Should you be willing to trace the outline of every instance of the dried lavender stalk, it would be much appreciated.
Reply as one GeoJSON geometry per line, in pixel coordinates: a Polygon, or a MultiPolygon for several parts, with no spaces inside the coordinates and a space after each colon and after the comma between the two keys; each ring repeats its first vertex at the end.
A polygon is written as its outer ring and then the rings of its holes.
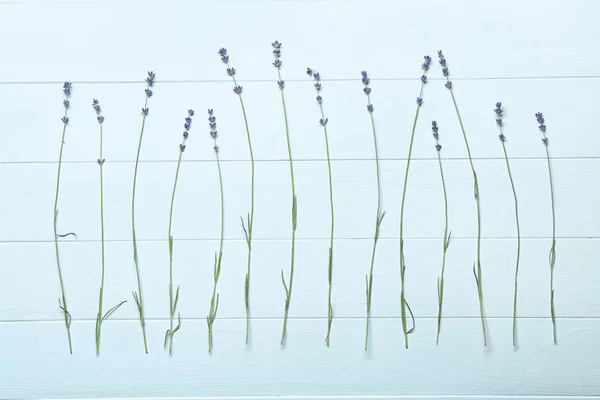
{"type": "Polygon", "coordinates": [[[219,295],[216,291],[221,270],[223,251],[224,227],[224,207],[223,184],[219,155],[219,149],[217,142],[216,118],[212,109],[208,109],[210,133],[214,143],[213,150],[214,150],[217,164],[220,188],[221,212],[221,220],[219,252],[215,254],[213,272],[213,278],[214,282],[209,313],[207,317],[208,333],[208,348],[209,354],[212,350],[213,342],[213,326],[217,313],[219,301],[219,295]]]}
{"type": "Polygon", "coordinates": [[[142,123],[137,152],[133,179],[132,202],[132,235],[134,262],[136,270],[138,288],[138,292],[134,291],[132,293],[138,309],[140,321],[142,329],[144,344],[144,348],[147,355],[148,353],[145,325],[145,320],[143,312],[143,302],[141,284],[141,278],[138,258],[137,243],[135,229],[135,209],[136,189],[139,160],[141,150],[146,118],[149,112],[148,103],[148,99],[152,96],[153,92],[150,88],[153,86],[155,75],[152,71],[148,71],[148,76],[145,80],[147,87],[145,90],[145,103],[142,109],[142,123]]]}
{"type": "Polygon", "coordinates": [[[281,43],[277,41],[272,43],[273,53],[275,60],[273,64],[277,70],[278,79],[277,83],[280,90],[283,110],[285,123],[286,134],[290,171],[292,194],[292,234],[291,257],[291,264],[289,280],[289,284],[286,284],[283,269],[281,272],[281,276],[284,288],[286,294],[283,326],[281,340],[281,345],[283,345],[285,340],[288,316],[292,292],[294,271],[295,251],[295,239],[297,224],[297,199],[295,189],[293,166],[288,120],[284,95],[285,82],[281,79],[281,69],[282,65],[281,56],[281,43]]]}
{"type": "Polygon", "coordinates": [[[370,96],[372,89],[368,86],[370,81],[366,71],[361,71],[363,87],[363,92],[366,94],[368,102],[367,107],[370,117],[373,135],[375,154],[377,182],[377,210],[373,246],[369,273],[366,277],[366,289],[367,309],[366,324],[365,347],[366,352],[368,348],[369,328],[371,309],[371,303],[373,279],[373,272],[377,243],[379,238],[380,226],[386,212],[381,212],[381,192],[380,173],[378,152],[377,139],[373,115],[374,108],[372,103],[370,101],[370,96]]]}
{"type": "Polygon", "coordinates": [[[178,180],[182,155],[186,148],[186,142],[188,138],[193,116],[194,116],[194,112],[191,108],[187,113],[185,120],[182,144],[179,145],[179,154],[173,188],[170,207],[168,235],[169,255],[169,297],[170,303],[169,307],[170,313],[170,325],[165,334],[164,346],[165,350],[169,344],[169,354],[173,355],[173,339],[176,332],[180,329],[181,323],[180,315],[178,312],[178,324],[173,328],[173,322],[179,297],[179,286],[178,286],[174,295],[173,290],[173,248],[172,223],[176,189],[178,180]]]}
{"type": "Polygon", "coordinates": [[[439,129],[436,121],[432,121],[432,128],[433,136],[436,142],[435,146],[439,167],[442,185],[444,197],[445,225],[443,243],[443,253],[441,273],[437,283],[438,299],[438,311],[437,324],[436,345],[439,345],[439,338],[441,330],[441,325],[444,289],[444,276],[446,260],[446,254],[450,243],[451,235],[451,231],[448,230],[448,205],[446,187],[443,171],[440,153],[442,147],[439,143],[439,129]]]}
{"type": "Polygon", "coordinates": [[[443,74],[446,78],[445,86],[450,92],[455,110],[460,124],[469,159],[470,166],[472,171],[474,184],[474,196],[476,201],[477,211],[477,259],[473,266],[473,271],[477,287],[482,329],[483,332],[484,346],[487,346],[487,339],[484,314],[483,305],[482,278],[481,267],[481,221],[480,198],[477,175],[474,166],[467,138],[463,124],[453,92],[453,88],[452,81],[449,80],[449,71],[447,67],[447,62],[441,50],[439,50],[438,55],[443,74]]]}
{"type": "Polygon", "coordinates": [[[552,220],[552,242],[549,254],[549,261],[551,278],[550,281],[550,296],[551,314],[553,329],[553,338],[554,344],[557,344],[556,323],[555,317],[554,294],[554,272],[556,253],[555,255],[556,237],[555,210],[554,193],[554,189],[550,158],[548,147],[548,139],[546,136],[546,127],[544,118],[542,113],[539,112],[535,114],[537,121],[539,124],[538,128],[542,134],[542,141],[545,147],[546,153],[549,177],[551,198],[552,220]]]}
{"type": "Polygon", "coordinates": [[[246,222],[244,222],[244,218],[240,217],[248,248],[247,263],[247,270],[245,278],[245,294],[246,326],[246,331],[245,340],[247,345],[249,343],[250,323],[250,304],[249,300],[250,282],[251,263],[254,214],[255,170],[255,166],[250,132],[242,95],[242,86],[238,85],[235,76],[236,72],[235,68],[229,66],[229,56],[226,48],[221,48],[218,53],[221,57],[221,61],[226,64],[227,68],[226,72],[232,79],[234,85],[233,92],[238,96],[244,120],[246,131],[249,151],[251,162],[251,205],[250,212],[248,213],[246,222]]]}
{"type": "Polygon", "coordinates": [[[328,273],[328,314],[327,333],[325,341],[328,347],[330,344],[330,337],[333,314],[332,301],[331,303],[332,293],[333,259],[334,226],[335,224],[333,194],[333,189],[330,154],[327,128],[328,118],[325,117],[322,104],[323,100],[320,94],[322,87],[320,80],[321,78],[319,73],[310,68],[307,68],[307,74],[313,78],[316,82],[314,85],[317,95],[316,100],[319,106],[321,117],[319,122],[324,131],[325,144],[327,159],[329,183],[329,189],[330,211],[331,219],[330,242],[329,250],[328,273]]]}
{"type": "Polygon", "coordinates": [[[94,99],[92,105],[96,113],[99,126],[100,137],[99,156],[97,162],[99,166],[100,174],[100,211],[101,233],[101,282],[99,292],[99,306],[96,320],[95,335],[96,352],[98,356],[100,352],[101,329],[102,323],[120,307],[127,301],[123,301],[110,309],[103,315],[103,296],[105,272],[105,250],[104,215],[104,202],[103,179],[103,168],[105,161],[103,157],[103,126],[104,118],[101,113],[101,108],[98,100],[94,99]]]}
{"type": "Polygon", "coordinates": [[[503,133],[503,111],[501,102],[497,102],[494,111],[496,115],[496,123],[500,131],[499,138],[502,144],[504,154],[508,173],[512,189],[514,200],[517,237],[517,252],[515,272],[514,287],[513,312],[513,324],[512,328],[513,342],[513,346],[517,347],[517,300],[518,278],[520,255],[521,241],[520,230],[517,195],[509,163],[505,142],[506,138],[503,133]]]}
{"type": "Polygon", "coordinates": [[[415,329],[414,318],[406,300],[405,293],[405,276],[406,266],[404,254],[403,229],[403,224],[404,208],[407,188],[407,184],[415,132],[419,114],[419,112],[423,102],[423,92],[427,79],[426,75],[431,63],[431,57],[427,56],[424,56],[424,62],[421,66],[424,74],[421,77],[421,85],[419,95],[416,101],[417,105],[413,124],[405,173],[403,191],[401,204],[400,223],[400,266],[401,288],[401,317],[402,325],[405,341],[405,348],[408,349],[408,334],[412,333],[415,329]],[[405,305],[411,313],[411,315],[413,322],[413,327],[409,330],[407,330],[406,311],[405,305]]]}
{"type": "Polygon", "coordinates": [[[67,332],[69,349],[70,354],[72,354],[72,343],[70,329],[72,318],[67,306],[65,288],[60,261],[59,252],[58,239],[64,237],[72,235],[75,236],[72,232],[62,235],[58,233],[57,225],[58,213],[58,203],[62,161],[63,151],[67,126],[69,122],[68,113],[70,105],[69,97],[71,96],[72,86],[71,82],[64,82],[63,87],[63,91],[65,98],[63,101],[64,111],[64,115],[61,119],[63,126],[59,156],[56,186],[56,191],[54,205],[54,221],[53,225],[54,229],[54,237],[56,260],[58,272],[61,291],[61,297],[59,297],[59,307],[62,311],[64,316],[64,320],[67,332]]]}

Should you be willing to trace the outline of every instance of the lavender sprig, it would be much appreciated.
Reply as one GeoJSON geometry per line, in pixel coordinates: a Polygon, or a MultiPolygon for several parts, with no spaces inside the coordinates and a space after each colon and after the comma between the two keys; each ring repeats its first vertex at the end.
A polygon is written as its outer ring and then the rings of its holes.
{"type": "Polygon", "coordinates": [[[63,126],[59,155],[54,206],[54,220],[53,224],[54,230],[54,237],[56,260],[58,272],[61,291],[61,296],[58,301],[59,307],[63,313],[68,339],[69,352],[72,354],[72,343],[70,329],[72,318],[67,306],[65,288],[60,261],[59,253],[58,238],[69,236],[71,235],[76,236],[74,233],[70,232],[66,234],[59,234],[57,226],[58,210],[58,203],[60,183],[63,151],[67,126],[69,122],[68,111],[70,107],[70,98],[72,90],[72,84],[69,82],[64,82],[63,87],[63,91],[65,98],[63,101],[64,110],[64,114],[61,119],[63,126]]]}
{"type": "Polygon", "coordinates": [[[165,350],[169,344],[169,354],[173,355],[173,339],[175,334],[180,328],[181,324],[180,313],[177,311],[178,321],[177,325],[173,327],[174,318],[178,303],[180,286],[178,286],[175,293],[173,293],[173,247],[172,224],[174,203],[182,155],[186,148],[186,142],[188,138],[193,116],[195,112],[192,109],[188,110],[184,125],[183,139],[179,147],[179,155],[176,170],[172,194],[169,217],[168,237],[169,253],[169,297],[170,325],[165,334],[164,346],[165,350]]]}
{"type": "Polygon", "coordinates": [[[292,195],[292,233],[291,256],[291,262],[289,280],[286,285],[283,268],[281,272],[281,276],[286,296],[285,300],[284,319],[280,345],[283,345],[285,340],[287,323],[290,304],[293,286],[294,267],[295,257],[295,240],[297,224],[297,199],[295,189],[293,166],[288,120],[284,95],[285,82],[281,79],[281,69],[282,65],[281,56],[281,43],[275,40],[272,44],[275,61],[273,63],[277,71],[278,80],[277,83],[280,90],[282,104],[285,124],[287,145],[290,171],[292,195]]]}
{"type": "Polygon", "coordinates": [[[518,278],[520,255],[521,241],[520,230],[517,195],[509,163],[509,161],[505,144],[506,137],[503,133],[503,111],[501,102],[497,102],[494,111],[496,115],[496,124],[500,130],[499,138],[502,144],[506,164],[509,178],[511,185],[513,194],[515,211],[515,216],[517,235],[517,251],[515,271],[514,286],[513,313],[513,323],[512,327],[513,341],[513,346],[517,347],[517,300],[518,278]]]}
{"type": "Polygon", "coordinates": [[[445,225],[443,243],[443,254],[440,278],[438,277],[437,285],[438,297],[438,311],[437,324],[436,345],[438,345],[441,328],[441,323],[443,303],[444,285],[444,277],[446,258],[446,254],[450,243],[451,235],[451,231],[448,230],[448,205],[446,187],[443,171],[440,153],[442,147],[439,143],[439,129],[436,121],[432,121],[432,131],[435,142],[435,149],[436,149],[442,185],[444,197],[445,225]]]}
{"type": "Polygon", "coordinates": [[[229,66],[229,56],[225,48],[221,48],[218,53],[221,57],[221,61],[227,66],[226,72],[232,79],[234,85],[233,92],[238,95],[243,116],[246,130],[249,151],[251,163],[251,202],[250,211],[245,222],[243,217],[240,217],[248,248],[247,263],[247,270],[245,278],[245,294],[246,326],[246,333],[245,340],[247,345],[249,341],[250,323],[250,304],[249,300],[250,282],[251,263],[254,214],[255,172],[255,166],[251,138],[247,117],[242,96],[242,86],[238,85],[235,76],[236,72],[235,68],[229,66]]]}
{"type": "Polygon", "coordinates": [[[148,101],[153,94],[150,88],[153,86],[155,78],[155,73],[149,70],[148,76],[145,80],[147,86],[145,90],[145,98],[144,107],[142,107],[142,123],[138,145],[134,171],[132,197],[132,232],[133,250],[134,262],[136,271],[138,287],[138,291],[131,291],[137,306],[143,335],[145,353],[148,354],[148,352],[145,325],[145,320],[143,312],[143,304],[141,284],[141,278],[138,257],[137,244],[135,228],[135,209],[136,189],[139,160],[141,150],[146,118],[149,112],[148,101]]]}
{"type": "Polygon", "coordinates": [[[555,255],[556,239],[555,208],[554,193],[554,188],[551,165],[548,147],[548,139],[546,135],[546,129],[545,120],[542,113],[539,112],[535,114],[539,126],[538,127],[542,135],[542,141],[545,147],[548,168],[551,199],[552,221],[552,241],[549,254],[550,276],[550,298],[551,314],[553,329],[553,338],[554,344],[557,344],[556,321],[555,317],[554,294],[554,272],[556,253],[555,255]]]}
{"type": "Polygon", "coordinates": [[[449,71],[447,66],[447,62],[441,50],[438,51],[439,62],[442,67],[442,72],[446,79],[445,87],[449,90],[459,122],[463,136],[469,159],[470,166],[472,171],[474,184],[474,196],[476,201],[477,213],[477,259],[473,266],[473,271],[477,287],[479,304],[484,343],[484,346],[487,346],[487,339],[484,314],[483,305],[482,278],[481,269],[481,221],[480,198],[477,175],[474,166],[467,138],[463,124],[453,92],[453,85],[449,78],[449,71]]]}
{"type": "Polygon", "coordinates": [[[224,207],[223,184],[219,155],[219,149],[217,142],[216,118],[212,109],[208,109],[209,118],[210,136],[212,137],[214,146],[213,149],[214,150],[217,164],[220,188],[221,212],[221,232],[220,237],[219,252],[215,254],[214,260],[213,275],[214,283],[209,312],[209,314],[206,318],[208,327],[208,348],[209,354],[212,350],[213,342],[213,324],[217,314],[219,299],[219,295],[216,291],[221,270],[223,251],[224,229],[224,207]]]}
{"type": "Polygon", "coordinates": [[[369,328],[371,309],[371,304],[373,280],[373,272],[377,243],[379,238],[380,226],[386,212],[381,212],[381,192],[380,173],[378,153],[377,139],[373,115],[374,107],[370,100],[371,89],[369,85],[370,80],[366,71],[361,71],[363,87],[363,91],[367,97],[367,110],[370,116],[373,135],[375,153],[377,184],[377,210],[373,246],[369,273],[366,277],[366,293],[367,307],[366,324],[365,349],[367,352],[369,335],[369,328]]]}
{"type": "Polygon", "coordinates": [[[414,317],[411,311],[411,315],[413,322],[413,327],[407,331],[406,308],[410,311],[405,294],[405,276],[406,266],[404,254],[403,227],[404,208],[407,188],[408,177],[410,166],[414,138],[420,109],[423,103],[423,95],[424,87],[427,81],[427,73],[430,67],[431,61],[431,57],[426,55],[424,58],[424,62],[421,66],[423,73],[420,79],[421,80],[420,91],[416,101],[417,105],[412,129],[404,180],[404,184],[401,204],[400,221],[400,266],[401,288],[401,319],[405,342],[405,348],[408,349],[408,335],[415,330],[414,317]]]}
{"type": "Polygon", "coordinates": [[[317,95],[316,100],[320,110],[321,118],[319,122],[324,131],[325,144],[327,159],[329,183],[329,191],[330,209],[331,221],[330,240],[328,266],[328,314],[327,333],[325,341],[328,347],[330,344],[330,337],[333,314],[332,301],[331,303],[332,295],[333,258],[334,227],[335,223],[334,212],[333,189],[331,165],[327,127],[328,118],[325,117],[323,106],[323,100],[320,94],[322,87],[320,81],[321,77],[319,72],[307,67],[307,74],[313,78],[316,83],[314,85],[317,95]]]}
{"type": "Polygon", "coordinates": [[[101,282],[99,292],[99,306],[96,320],[95,331],[96,352],[98,356],[100,352],[101,329],[102,323],[120,307],[127,301],[123,301],[110,309],[103,315],[103,296],[105,272],[105,240],[104,217],[104,202],[103,179],[103,167],[105,160],[103,157],[103,123],[105,119],[102,115],[100,104],[98,100],[93,99],[92,106],[96,114],[96,118],[99,125],[100,139],[98,164],[100,172],[100,211],[101,233],[101,282]]]}

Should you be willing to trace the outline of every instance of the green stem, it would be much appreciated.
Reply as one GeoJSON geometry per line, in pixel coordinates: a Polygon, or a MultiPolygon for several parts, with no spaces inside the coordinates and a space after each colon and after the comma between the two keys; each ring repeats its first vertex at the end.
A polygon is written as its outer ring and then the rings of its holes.
{"type": "MultiPolygon", "coordinates": [[[[551,198],[552,220],[552,243],[549,255],[550,272],[551,276],[550,283],[550,294],[551,314],[553,329],[553,338],[554,344],[557,344],[556,323],[555,318],[554,295],[554,277],[555,255],[556,233],[555,214],[554,188],[549,151],[546,143],[545,146],[550,184],[551,198]]],[[[545,132],[544,137],[545,139],[545,132]]]]}
{"type": "Polygon", "coordinates": [[[173,290],[173,239],[171,234],[172,230],[172,222],[174,202],[180,167],[183,151],[180,150],[176,170],[170,208],[168,233],[169,247],[169,277],[170,315],[170,327],[167,335],[169,340],[169,354],[172,355],[173,351],[173,319],[175,311],[174,303],[173,290]]]}
{"type": "MultiPolygon", "coordinates": [[[[247,345],[249,341],[250,321],[250,309],[249,300],[250,280],[252,247],[252,236],[254,215],[255,179],[255,166],[251,139],[248,121],[241,93],[240,92],[239,98],[244,120],[246,130],[248,146],[251,162],[251,210],[248,217],[247,238],[248,251],[247,258],[247,270],[245,284],[245,297],[246,319],[246,332],[245,339],[247,345]]],[[[233,82],[235,86],[238,86],[234,76],[232,76],[233,82]]],[[[242,219],[243,228],[244,226],[242,217],[242,219]]]]}
{"type": "Polygon", "coordinates": [[[447,249],[449,245],[450,238],[448,232],[448,206],[446,186],[443,171],[440,153],[438,152],[438,160],[443,191],[444,197],[445,222],[443,255],[440,280],[439,278],[438,283],[438,302],[439,300],[438,309],[437,330],[436,341],[436,345],[440,344],[439,343],[439,339],[441,328],[442,309],[443,299],[444,279],[444,275],[447,249]]]}
{"type": "MultiPolygon", "coordinates": [[[[292,196],[292,234],[291,257],[291,264],[289,280],[289,284],[286,290],[286,296],[283,326],[280,345],[283,345],[285,340],[288,316],[292,292],[293,286],[294,267],[295,255],[295,241],[297,217],[297,199],[296,197],[292,155],[289,131],[289,127],[286,106],[284,97],[283,88],[280,88],[284,116],[289,163],[291,180],[292,196]]],[[[279,69],[277,69],[278,77],[279,81],[281,81],[281,74],[279,69]]]]}
{"type": "MultiPolygon", "coordinates": [[[[61,292],[62,304],[61,308],[63,312],[65,324],[67,332],[69,349],[70,354],[72,354],[72,343],[70,329],[71,318],[68,310],[62,273],[60,262],[58,240],[59,236],[57,228],[58,205],[61,171],[64,142],[67,125],[68,124],[64,123],[61,140],[58,164],[55,199],[54,204],[54,232],[55,252],[61,292]]],[[[65,108],[64,118],[67,118],[68,108],[65,108]]]]}
{"type": "MultiPolygon", "coordinates": [[[[326,122],[323,126],[325,140],[327,159],[329,183],[329,189],[330,211],[331,219],[330,242],[329,251],[328,274],[328,325],[326,339],[327,346],[330,346],[330,337],[333,314],[331,298],[332,298],[332,286],[333,264],[333,252],[334,230],[334,209],[333,192],[332,175],[330,154],[328,136],[326,122]]],[[[319,105],[323,122],[326,120],[321,102],[319,105]]]]}
{"type": "Polygon", "coordinates": [[[100,130],[100,156],[99,160],[100,174],[100,211],[101,233],[101,282],[99,294],[99,304],[98,317],[96,331],[96,352],[99,356],[101,332],[101,326],[103,318],[103,314],[102,310],[103,306],[103,293],[105,274],[105,246],[104,223],[104,207],[103,184],[103,130],[102,123],[99,124],[100,130]]]}
{"type": "Polygon", "coordinates": [[[512,189],[514,201],[515,209],[515,215],[517,234],[517,254],[515,271],[514,288],[513,313],[513,346],[517,346],[517,330],[516,326],[517,320],[517,300],[518,278],[520,255],[521,242],[520,229],[518,209],[518,203],[517,198],[516,191],[510,167],[507,153],[504,141],[502,141],[503,150],[505,158],[508,173],[512,189]]]}
{"type": "MultiPolygon", "coordinates": [[[[401,319],[405,342],[405,348],[408,349],[408,335],[406,319],[405,294],[405,274],[406,266],[404,261],[403,242],[403,223],[404,209],[407,187],[413,144],[416,127],[421,106],[417,104],[412,130],[407,160],[401,204],[400,227],[400,267],[401,289],[401,319]]],[[[424,83],[422,82],[420,90],[419,98],[421,98],[423,93],[424,83]]]]}
{"type": "MultiPolygon", "coordinates": [[[[367,288],[366,292],[367,296],[367,312],[366,323],[365,346],[365,352],[368,347],[369,329],[371,309],[371,300],[373,280],[373,271],[377,244],[379,236],[379,231],[380,225],[385,213],[381,214],[381,193],[380,172],[378,152],[377,139],[373,115],[371,111],[370,114],[371,124],[373,133],[373,137],[376,161],[377,189],[377,210],[375,230],[372,253],[371,256],[370,270],[367,282],[367,288]]],[[[368,104],[371,105],[370,99],[370,95],[367,94],[368,104]]]]}
{"type": "Polygon", "coordinates": [[[474,268],[477,285],[481,320],[484,342],[484,346],[487,346],[487,339],[484,315],[483,306],[482,280],[481,269],[481,218],[480,205],[479,190],[477,176],[474,166],[467,138],[452,88],[449,88],[451,95],[461,128],[469,159],[474,181],[474,193],[477,209],[477,260],[474,268]]]}
{"type": "MultiPolygon", "coordinates": [[[[136,158],[133,181],[132,202],[132,236],[133,242],[134,262],[136,270],[138,289],[138,295],[134,297],[137,303],[142,330],[144,343],[144,348],[147,355],[148,353],[145,325],[145,320],[143,312],[143,305],[141,284],[141,280],[138,257],[136,236],[135,227],[135,209],[136,189],[137,179],[139,160],[143,138],[146,116],[144,113],[143,117],[136,158]]],[[[147,95],[143,109],[147,108],[148,98],[147,95]]]]}

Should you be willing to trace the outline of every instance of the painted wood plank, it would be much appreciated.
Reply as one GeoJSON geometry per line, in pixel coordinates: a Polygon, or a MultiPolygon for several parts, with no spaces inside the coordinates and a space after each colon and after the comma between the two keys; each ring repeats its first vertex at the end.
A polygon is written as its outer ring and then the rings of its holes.
{"type": "Polygon", "coordinates": [[[323,320],[291,320],[287,345],[282,349],[279,344],[281,320],[254,320],[251,347],[246,350],[243,338],[244,320],[217,320],[215,324],[215,348],[212,356],[207,355],[205,322],[201,320],[185,321],[175,340],[175,355],[171,358],[162,350],[163,332],[167,325],[165,320],[149,322],[150,355],[144,354],[137,322],[109,321],[104,325],[100,358],[94,355],[93,337],[94,322],[74,322],[73,329],[75,354],[71,356],[66,350],[64,327],[59,323],[34,323],[0,324],[4,342],[11,345],[0,347],[2,360],[11,360],[11,367],[0,370],[4,396],[9,398],[102,397],[164,397],[253,395],[257,396],[296,395],[303,396],[434,395],[521,395],[525,394],[575,396],[599,392],[597,377],[600,373],[597,336],[600,328],[598,320],[573,320],[562,329],[558,347],[552,344],[549,319],[523,320],[519,349],[514,351],[511,341],[509,320],[489,320],[491,345],[485,350],[482,345],[480,328],[476,319],[447,321],[440,346],[434,346],[435,320],[419,320],[419,329],[428,333],[412,337],[408,351],[402,347],[400,321],[396,319],[373,319],[370,352],[364,352],[364,320],[344,319],[339,321],[330,349],[324,346],[323,320]]]}
{"type": "MultiPolygon", "coordinates": [[[[57,303],[60,294],[52,243],[12,243],[0,245],[0,321],[59,320],[62,316],[57,303]]],[[[558,239],[555,278],[556,315],[560,318],[599,317],[600,299],[597,294],[600,278],[593,260],[600,244],[598,239],[558,239]]],[[[181,286],[179,308],[183,319],[206,317],[208,311],[212,287],[212,264],[218,241],[175,241],[174,283],[181,286]]],[[[365,318],[365,275],[369,269],[372,240],[336,240],[334,250],[333,303],[334,317],[365,318]]],[[[96,316],[100,275],[100,243],[70,242],[61,244],[60,251],[70,311],[75,320],[93,320],[96,316]]],[[[256,318],[280,318],[283,314],[284,291],[280,271],[289,269],[290,240],[258,241],[254,243],[251,289],[251,315],[256,318]]],[[[326,318],[327,314],[327,276],[328,240],[298,240],[294,287],[290,317],[326,318]]],[[[416,317],[437,317],[437,281],[441,266],[441,239],[429,240],[418,239],[405,241],[407,299],[416,317]]],[[[489,317],[512,318],[516,240],[483,240],[482,267],[485,313],[489,317]]],[[[476,241],[456,239],[449,248],[445,278],[444,316],[451,318],[477,318],[479,314],[476,285],[472,273],[476,241]]],[[[543,318],[549,316],[549,268],[547,258],[550,240],[529,239],[523,241],[519,283],[518,316],[543,318]]],[[[149,319],[168,317],[168,249],[166,241],[138,243],[146,315],[149,319]]],[[[129,300],[113,317],[121,319],[135,319],[139,316],[130,292],[137,289],[130,242],[108,242],[106,249],[106,305],[129,300]]],[[[400,291],[398,253],[398,240],[380,240],[375,266],[372,313],[376,317],[399,317],[400,291]]],[[[245,318],[244,291],[246,246],[244,241],[229,241],[225,243],[222,272],[219,283],[220,302],[219,318],[245,318]]],[[[567,319],[558,321],[559,331],[570,323],[567,319]]],[[[337,331],[337,318],[332,323],[337,331]]]]}
{"type": "MultiPolygon", "coordinates": [[[[497,101],[503,102],[505,111],[505,132],[508,153],[511,158],[544,158],[545,154],[534,113],[541,110],[546,116],[551,156],[561,158],[600,157],[600,138],[589,129],[589,116],[595,113],[595,102],[585,100],[593,93],[600,92],[600,79],[468,80],[455,82],[455,93],[469,139],[473,158],[503,158],[493,108],[497,101]]],[[[238,101],[229,81],[197,83],[157,83],[154,88],[141,156],[141,161],[173,161],[177,159],[177,149],[187,108],[197,110],[185,160],[213,160],[212,147],[209,142],[206,108],[214,108],[217,117],[223,160],[249,160],[244,124],[238,101]]],[[[93,98],[100,99],[104,111],[107,161],[135,161],[141,122],[140,110],[143,105],[145,70],[140,70],[132,84],[74,84],[64,156],[65,161],[92,162],[97,159],[97,125],[91,103],[93,98]]],[[[0,108],[5,116],[0,121],[0,162],[56,162],[62,127],[60,119],[63,114],[61,84],[27,84],[23,85],[2,85],[0,92],[0,108]]],[[[374,159],[372,132],[358,69],[354,81],[323,81],[324,109],[328,120],[332,159],[374,159]]],[[[371,86],[381,159],[406,159],[419,89],[418,59],[413,81],[373,81],[371,86]]],[[[268,82],[243,82],[245,103],[251,131],[256,160],[279,160],[288,158],[280,98],[273,74],[268,82]]],[[[467,155],[460,129],[448,90],[439,79],[429,82],[425,89],[413,152],[414,159],[436,159],[431,133],[431,119],[439,122],[443,157],[465,159],[467,155]]],[[[288,82],[286,90],[294,159],[325,159],[324,141],[314,89],[310,81],[304,79],[298,82],[288,82]]],[[[336,70],[321,69],[324,78],[337,78],[336,70]]],[[[430,77],[438,77],[437,65],[430,73],[430,77]]]]}
{"type": "MultiPolygon", "coordinates": [[[[358,70],[366,69],[383,78],[407,78],[419,73],[419,62],[424,53],[444,49],[456,77],[598,76],[599,51],[595,41],[595,17],[596,3],[592,0],[579,0],[568,4],[558,0],[521,2],[514,0],[484,5],[476,1],[426,1],[415,7],[410,3],[387,1],[252,2],[226,1],[131,2],[45,3],[1,4],[0,37],[19,37],[18,45],[6,40],[0,49],[8,63],[3,65],[0,81],[121,80],[137,80],[141,71],[156,69],[165,80],[212,80],[226,78],[215,51],[221,46],[230,47],[234,65],[250,79],[272,79],[270,43],[276,39],[284,43],[284,61],[290,66],[320,63],[323,70],[335,71],[338,78],[354,78],[358,70]],[[336,30],[309,29],[317,21],[336,21],[336,30]],[[66,15],[73,16],[68,23],[59,23],[66,15]],[[419,40],[407,40],[417,34],[419,40]]],[[[297,79],[303,76],[302,68],[286,72],[286,79],[297,79]]]]}

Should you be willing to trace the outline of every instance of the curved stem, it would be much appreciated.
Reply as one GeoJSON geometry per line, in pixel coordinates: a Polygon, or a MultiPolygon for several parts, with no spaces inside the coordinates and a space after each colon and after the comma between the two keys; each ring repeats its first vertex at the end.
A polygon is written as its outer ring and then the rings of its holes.
{"type": "Polygon", "coordinates": [[[549,255],[550,272],[551,276],[550,283],[550,295],[551,315],[553,327],[553,338],[554,344],[557,344],[556,323],[555,318],[554,295],[554,277],[555,255],[556,233],[555,214],[554,188],[552,174],[549,151],[546,143],[546,151],[547,161],[549,176],[551,196],[552,222],[552,243],[549,255]]]}
{"type": "Polygon", "coordinates": [[[97,319],[96,334],[96,351],[99,355],[101,332],[101,326],[103,318],[102,307],[103,309],[103,293],[105,274],[105,246],[104,223],[104,207],[103,184],[103,132],[102,123],[99,124],[100,130],[100,156],[99,160],[100,174],[100,211],[101,233],[101,282],[99,294],[99,307],[97,319]]]}
{"type": "Polygon", "coordinates": [[[169,344],[169,354],[173,354],[173,319],[175,312],[173,290],[173,239],[171,234],[172,230],[172,224],[173,210],[176,190],[180,168],[180,165],[183,152],[181,149],[179,154],[174,182],[170,207],[168,234],[169,246],[169,282],[170,310],[170,328],[168,332],[169,344]]]}
{"type": "MultiPolygon", "coordinates": [[[[401,288],[401,319],[405,342],[405,348],[408,349],[408,335],[406,319],[405,296],[405,272],[406,266],[404,261],[403,244],[403,223],[404,209],[407,186],[409,172],[414,138],[417,123],[420,109],[420,105],[417,105],[412,130],[407,160],[401,204],[400,227],[400,266],[401,288]]],[[[424,83],[422,82],[420,90],[419,98],[422,97],[424,83]]]]}
{"type": "MultiPolygon", "coordinates": [[[[141,284],[141,280],[138,257],[137,250],[137,245],[135,227],[135,209],[136,189],[139,160],[143,138],[146,118],[146,114],[143,114],[142,125],[138,145],[133,179],[132,200],[132,235],[134,258],[134,262],[136,270],[138,289],[138,295],[136,299],[137,305],[139,309],[139,315],[142,328],[145,352],[148,354],[147,339],[146,337],[145,320],[143,312],[143,302],[141,284]]],[[[146,110],[148,101],[148,97],[146,96],[144,107],[146,110]]]]}
{"type": "Polygon", "coordinates": [[[438,282],[438,299],[439,303],[438,308],[437,330],[436,339],[436,345],[440,344],[439,343],[439,339],[441,328],[442,309],[443,299],[444,279],[444,275],[447,249],[449,245],[450,238],[448,232],[448,206],[446,186],[443,171],[440,153],[438,152],[438,160],[443,191],[444,197],[445,224],[444,235],[443,257],[442,262],[441,273],[440,278],[438,282]]]}
{"type": "MultiPolygon", "coordinates": [[[[70,354],[72,354],[72,343],[70,329],[71,318],[67,306],[65,290],[60,262],[58,240],[59,236],[57,227],[58,207],[58,203],[60,183],[62,160],[65,136],[67,125],[68,124],[64,123],[61,139],[61,142],[59,155],[55,197],[54,206],[54,236],[56,260],[58,272],[61,291],[62,305],[61,307],[64,315],[64,319],[67,332],[69,349],[70,354]]],[[[64,119],[67,117],[68,109],[65,107],[64,119]]]]}
{"type": "Polygon", "coordinates": [[[477,256],[476,263],[474,267],[475,275],[477,284],[479,304],[484,343],[485,347],[487,344],[487,339],[484,315],[483,306],[482,280],[481,269],[481,214],[480,207],[479,190],[477,176],[474,166],[467,138],[463,124],[453,92],[453,89],[449,89],[458,118],[461,129],[468,154],[470,165],[472,171],[474,182],[474,193],[477,209],[477,256]]]}
{"type": "MultiPolygon", "coordinates": [[[[369,274],[367,281],[367,287],[366,291],[367,299],[367,314],[366,323],[365,346],[365,352],[368,347],[369,329],[371,309],[371,303],[373,279],[373,271],[377,244],[379,236],[379,228],[385,213],[381,213],[381,193],[380,170],[378,152],[377,139],[373,115],[370,111],[370,116],[373,135],[376,163],[377,187],[377,211],[375,229],[369,274]]],[[[370,99],[370,95],[367,94],[368,104],[371,105],[370,99]]]]}

